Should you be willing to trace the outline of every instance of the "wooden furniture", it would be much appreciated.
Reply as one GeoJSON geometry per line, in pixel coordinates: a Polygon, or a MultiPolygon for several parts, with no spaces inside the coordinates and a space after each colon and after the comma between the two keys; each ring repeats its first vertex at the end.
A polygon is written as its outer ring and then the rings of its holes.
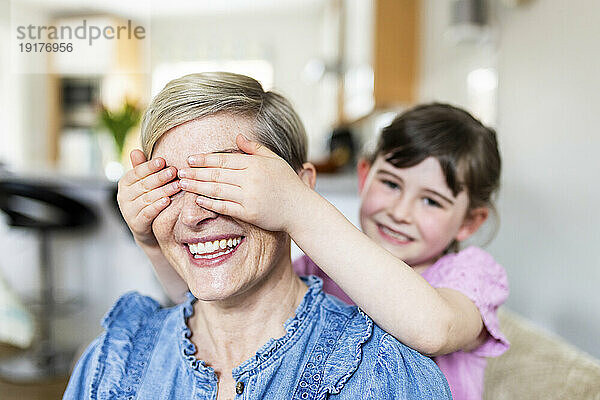
{"type": "Polygon", "coordinates": [[[375,0],[374,74],[374,87],[375,109],[382,109],[402,105],[410,105],[416,101],[417,92],[419,60],[420,12],[421,0],[375,0]]]}

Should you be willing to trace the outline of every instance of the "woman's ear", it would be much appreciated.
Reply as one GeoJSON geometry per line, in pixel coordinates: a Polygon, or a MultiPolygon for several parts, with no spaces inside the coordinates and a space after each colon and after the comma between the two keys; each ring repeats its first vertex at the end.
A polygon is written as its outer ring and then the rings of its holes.
{"type": "Polygon", "coordinates": [[[467,211],[467,214],[455,238],[459,242],[467,239],[473,235],[487,219],[489,214],[489,210],[488,207],[479,207],[467,211]]]}
{"type": "Polygon", "coordinates": [[[358,161],[357,166],[358,184],[359,190],[360,194],[363,190],[371,165],[366,159],[361,157],[358,161]]]}
{"type": "Polygon", "coordinates": [[[315,166],[311,163],[306,162],[302,166],[302,170],[298,174],[301,180],[308,186],[312,189],[314,189],[316,182],[316,171],[315,166]]]}

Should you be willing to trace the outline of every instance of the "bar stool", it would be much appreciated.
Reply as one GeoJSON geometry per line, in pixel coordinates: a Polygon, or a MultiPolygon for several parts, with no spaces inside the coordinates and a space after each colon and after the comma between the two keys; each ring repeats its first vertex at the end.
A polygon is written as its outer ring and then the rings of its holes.
{"type": "Polygon", "coordinates": [[[0,179],[0,209],[7,214],[9,226],[34,232],[38,235],[39,241],[40,295],[39,311],[36,316],[39,332],[38,339],[29,350],[11,359],[0,361],[0,376],[10,381],[35,381],[67,375],[73,354],[69,352],[58,350],[54,342],[51,323],[56,314],[58,306],[55,294],[54,281],[54,273],[49,242],[52,233],[62,231],[94,227],[98,221],[96,214],[90,207],[61,193],[60,187],[38,182],[25,182],[12,178],[0,179]]]}

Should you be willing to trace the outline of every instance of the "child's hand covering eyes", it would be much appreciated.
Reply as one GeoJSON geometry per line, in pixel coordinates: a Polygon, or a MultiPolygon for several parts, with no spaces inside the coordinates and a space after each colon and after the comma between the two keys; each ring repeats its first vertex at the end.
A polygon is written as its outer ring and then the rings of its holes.
{"type": "Polygon", "coordinates": [[[159,246],[152,231],[152,223],[161,211],[169,205],[171,196],[181,190],[178,181],[173,181],[178,173],[175,167],[166,167],[164,159],[158,158],[146,162],[146,158],[142,151],[136,149],[131,152],[130,156],[133,168],[120,179],[118,186],[117,200],[122,214],[136,241],[142,245],[151,246],[159,246]]]}
{"type": "Polygon", "coordinates": [[[197,203],[207,209],[236,218],[270,231],[289,231],[295,204],[302,201],[303,196],[312,191],[283,159],[261,144],[249,140],[242,135],[238,135],[236,141],[239,149],[245,153],[215,153],[190,156],[188,162],[191,168],[179,169],[180,184],[183,190],[198,194],[197,203]]]}

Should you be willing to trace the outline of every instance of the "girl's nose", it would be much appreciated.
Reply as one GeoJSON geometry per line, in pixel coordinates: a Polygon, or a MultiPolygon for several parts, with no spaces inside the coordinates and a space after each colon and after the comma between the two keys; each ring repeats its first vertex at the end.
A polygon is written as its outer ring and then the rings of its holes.
{"type": "Polygon", "coordinates": [[[392,218],[396,222],[412,223],[412,203],[411,199],[406,196],[401,196],[394,202],[389,206],[388,213],[392,218]]]}
{"type": "Polygon", "coordinates": [[[202,207],[197,204],[196,201],[197,195],[193,193],[185,192],[182,200],[183,202],[179,217],[181,222],[185,225],[191,228],[195,228],[201,224],[201,223],[211,219],[217,218],[220,214],[202,207]]]}

